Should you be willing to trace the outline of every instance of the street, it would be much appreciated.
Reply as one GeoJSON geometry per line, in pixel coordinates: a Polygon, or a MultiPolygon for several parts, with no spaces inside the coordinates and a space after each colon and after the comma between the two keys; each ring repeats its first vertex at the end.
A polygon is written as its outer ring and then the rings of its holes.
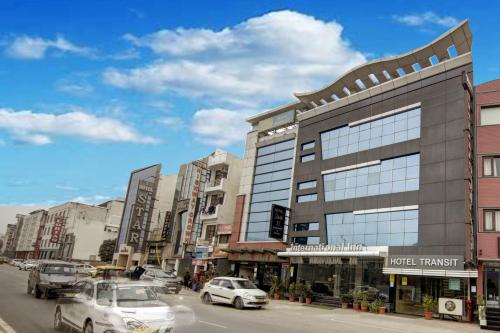
{"type": "MultiPolygon", "coordinates": [[[[189,291],[183,291],[178,295],[167,295],[162,298],[173,307],[176,314],[177,327],[176,332],[192,333],[197,332],[213,333],[218,332],[245,333],[264,332],[289,333],[329,331],[355,333],[368,331],[373,332],[398,332],[402,333],[439,332],[443,333],[474,332],[481,332],[476,324],[457,323],[449,321],[433,320],[427,321],[420,317],[397,316],[388,314],[384,315],[378,315],[356,312],[352,310],[328,309],[302,305],[285,301],[274,301],[264,310],[239,310],[223,305],[208,305],[202,304],[197,293],[189,291]]],[[[37,299],[33,296],[26,293],[26,285],[29,272],[20,271],[16,268],[3,263],[0,267],[0,333],[53,333],[53,317],[56,300],[37,299]],[[12,328],[13,332],[4,326],[3,321],[12,328]]]]}

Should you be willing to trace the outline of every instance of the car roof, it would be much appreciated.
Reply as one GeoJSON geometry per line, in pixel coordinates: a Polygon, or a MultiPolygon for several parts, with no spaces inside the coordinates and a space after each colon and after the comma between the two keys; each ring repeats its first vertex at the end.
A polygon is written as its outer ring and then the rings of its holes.
{"type": "Polygon", "coordinates": [[[234,281],[248,281],[250,280],[246,278],[232,277],[216,277],[213,279],[224,279],[234,281]]]}

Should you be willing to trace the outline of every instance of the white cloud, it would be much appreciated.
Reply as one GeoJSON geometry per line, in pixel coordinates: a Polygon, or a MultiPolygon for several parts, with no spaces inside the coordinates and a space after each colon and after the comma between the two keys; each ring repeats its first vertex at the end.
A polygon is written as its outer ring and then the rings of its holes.
{"type": "Polygon", "coordinates": [[[106,201],[111,200],[111,197],[103,195],[94,195],[90,196],[78,196],[73,198],[67,201],[74,202],[75,202],[92,205],[99,204],[100,204],[106,201]]]}
{"type": "Polygon", "coordinates": [[[56,85],[56,88],[60,91],[69,94],[79,96],[87,96],[93,93],[95,88],[91,85],[85,82],[72,82],[65,80],[61,80],[63,81],[59,81],[56,85]]]}
{"type": "Polygon", "coordinates": [[[11,134],[13,139],[21,142],[38,145],[44,145],[52,142],[52,137],[59,136],[65,136],[76,137],[98,142],[124,142],[143,143],[147,144],[158,142],[155,138],[144,136],[139,133],[132,127],[118,120],[106,117],[100,117],[87,113],[78,111],[59,114],[37,113],[27,110],[16,111],[12,109],[0,108],[0,129],[3,129],[11,134]]]}
{"type": "Polygon", "coordinates": [[[94,52],[91,48],[79,46],[72,43],[63,37],[58,35],[54,40],[49,39],[45,39],[38,37],[24,36],[20,36],[13,39],[8,45],[5,51],[8,56],[21,59],[43,59],[49,49],[64,53],[70,53],[85,56],[91,56],[94,52]]]}
{"type": "Polygon", "coordinates": [[[178,131],[182,129],[186,126],[185,121],[179,117],[162,117],[158,119],[158,123],[166,127],[175,131],[178,131]]]}
{"type": "Polygon", "coordinates": [[[78,191],[79,189],[79,188],[71,186],[64,185],[60,185],[58,184],[54,186],[56,187],[54,188],[59,189],[65,191],[78,191]]]}
{"type": "Polygon", "coordinates": [[[125,35],[126,39],[136,46],[149,48],[158,56],[157,60],[145,66],[127,69],[108,68],[104,73],[104,81],[111,85],[125,89],[132,89],[157,94],[172,92],[190,97],[208,97],[210,101],[256,109],[261,108],[263,103],[269,104],[291,98],[293,92],[319,88],[347,70],[366,61],[365,56],[351,47],[349,43],[342,35],[342,26],[334,21],[326,22],[294,11],[279,11],[251,18],[237,25],[216,31],[207,29],[190,29],[162,30],[143,36],[125,35]]]}
{"type": "Polygon", "coordinates": [[[217,108],[212,109],[202,109],[197,111],[193,116],[193,120],[191,126],[191,131],[198,137],[199,141],[205,144],[219,146],[228,146],[232,144],[243,142],[250,127],[244,120],[244,116],[247,112],[240,112],[217,108]]]}
{"type": "Polygon", "coordinates": [[[420,27],[427,25],[435,25],[444,27],[449,28],[459,24],[460,21],[456,18],[451,16],[440,16],[433,12],[429,11],[428,12],[416,14],[404,15],[393,15],[393,19],[398,22],[409,26],[420,27]]]}

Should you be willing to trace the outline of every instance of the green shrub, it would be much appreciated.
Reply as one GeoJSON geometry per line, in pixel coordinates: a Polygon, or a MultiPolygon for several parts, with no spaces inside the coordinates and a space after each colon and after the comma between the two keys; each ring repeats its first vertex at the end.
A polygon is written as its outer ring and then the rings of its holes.
{"type": "Polygon", "coordinates": [[[422,302],[422,305],[425,312],[434,312],[437,305],[437,301],[430,295],[424,295],[422,302]]]}
{"type": "Polygon", "coordinates": [[[342,294],[341,293],[340,298],[341,303],[350,303],[352,300],[352,296],[349,294],[342,294]]]}

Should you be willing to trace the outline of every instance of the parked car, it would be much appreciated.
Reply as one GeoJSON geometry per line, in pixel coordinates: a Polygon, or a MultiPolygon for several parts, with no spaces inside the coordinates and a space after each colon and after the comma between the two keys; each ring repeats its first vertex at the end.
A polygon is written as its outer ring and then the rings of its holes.
{"type": "Polygon", "coordinates": [[[217,303],[222,303],[231,304],[237,308],[240,309],[247,307],[261,308],[268,304],[269,300],[266,292],[257,288],[249,279],[229,277],[219,277],[213,279],[207,283],[201,291],[200,296],[204,304],[217,303]]]}
{"type": "Polygon", "coordinates": [[[57,296],[58,293],[65,288],[71,287],[77,280],[76,268],[74,264],[66,262],[50,261],[52,262],[41,262],[38,267],[30,272],[27,289],[27,293],[30,294],[34,292],[36,298],[41,298],[43,294],[47,298],[53,296],[57,296]]]}
{"type": "Polygon", "coordinates": [[[146,269],[144,273],[140,277],[141,280],[146,281],[151,281],[155,287],[157,292],[162,293],[173,293],[178,294],[182,288],[183,284],[183,280],[175,275],[164,272],[159,269],[146,269]]]}
{"type": "Polygon", "coordinates": [[[25,270],[26,271],[34,269],[38,266],[38,261],[34,260],[27,260],[19,266],[21,270],[25,270]]]}
{"type": "Polygon", "coordinates": [[[386,302],[389,300],[389,296],[378,289],[377,288],[366,285],[356,286],[353,290],[349,291],[351,295],[355,295],[359,293],[360,292],[366,292],[367,298],[369,302],[371,302],[377,299],[386,302]]]}
{"type": "Polygon", "coordinates": [[[169,306],[159,300],[157,294],[148,286],[141,282],[105,281],[97,281],[87,280],[78,284],[79,291],[73,296],[60,299],[55,309],[54,320],[54,329],[60,331],[67,327],[76,329],[80,332],[90,333],[119,332],[140,332],[173,333],[175,317],[169,306]]]}
{"type": "Polygon", "coordinates": [[[77,263],[76,268],[78,274],[87,275],[94,277],[97,275],[97,268],[89,264],[78,264],[77,263]]]}
{"type": "Polygon", "coordinates": [[[20,263],[21,264],[24,260],[22,259],[12,259],[10,262],[10,264],[16,267],[18,267],[20,263]]]}

